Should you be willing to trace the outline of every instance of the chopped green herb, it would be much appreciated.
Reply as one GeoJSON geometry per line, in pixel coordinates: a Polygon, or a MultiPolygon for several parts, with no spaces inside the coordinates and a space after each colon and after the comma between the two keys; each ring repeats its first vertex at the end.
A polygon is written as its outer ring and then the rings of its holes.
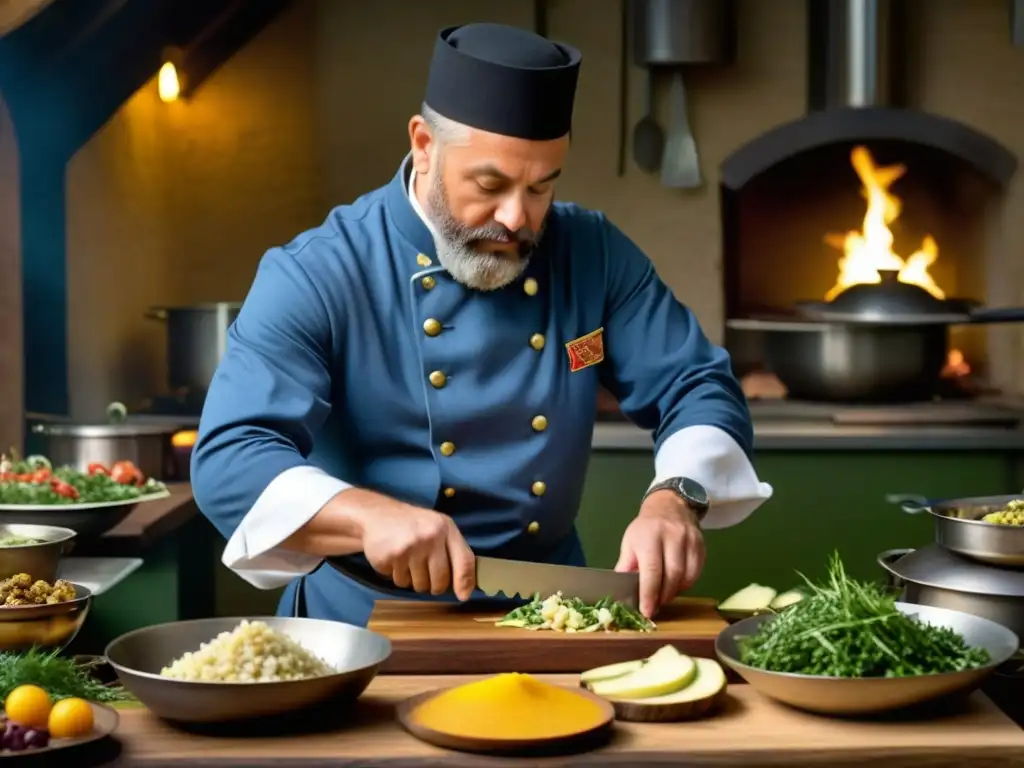
{"type": "Polygon", "coordinates": [[[848,576],[837,553],[830,561],[828,580],[817,586],[800,574],[809,587],[808,596],[760,625],[753,635],[737,638],[741,661],[750,666],[777,672],[853,678],[901,677],[959,671],[983,666],[991,660],[985,649],[968,646],[963,637],[950,628],[935,626],[896,610],[894,597],[882,586],[869,582],[858,582],[848,576]]]}
{"type": "Polygon", "coordinates": [[[656,628],[654,623],[622,602],[606,597],[590,605],[577,598],[565,598],[559,592],[543,600],[538,592],[529,603],[514,609],[496,623],[497,626],[521,628],[531,630],[552,630],[573,633],[583,633],[618,630],[648,632],[656,628]]]}

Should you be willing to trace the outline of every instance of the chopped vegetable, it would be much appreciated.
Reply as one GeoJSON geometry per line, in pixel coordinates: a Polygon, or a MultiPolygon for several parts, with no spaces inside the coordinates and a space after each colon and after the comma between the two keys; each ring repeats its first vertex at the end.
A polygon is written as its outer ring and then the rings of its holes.
{"type": "Polygon", "coordinates": [[[19,686],[27,684],[35,685],[46,691],[53,700],[75,697],[98,702],[111,702],[132,700],[132,696],[119,686],[105,685],[93,677],[92,670],[99,662],[80,664],[69,658],[56,653],[32,649],[24,653],[0,653],[0,696],[4,699],[19,686]]]}
{"type": "Polygon", "coordinates": [[[1024,499],[1010,500],[1004,509],[992,512],[985,515],[981,518],[982,522],[1000,525],[1013,526],[1024,526],[1024,499]]]}
{"type": "Polygon", "coordinates": [[[10,456],[0,456],[0,504],[67,505],[65,504],[129,501],[148,495],[166,491],[166,485],[153,479],[148,479],[131,461],[119,461],[111,469],[100,463],[91,463],[84,473],[69,467],[54,468],[46,457],[32,456],[20,461],[12,449],[10,456]]]}
{"type": "Polygon", "coordinates": [[[963,637],[950,628],[934,626],[897,610],[894,597],[878,584],[854,581],[847,574],[837,554],[831,559],[828,580],[817,586],[804,577],[810,591],[806,597],[761,625],[753,635],[737,638],[741,662],[754,667],[777,672],[853,678],[884,677],[902,677],[958,671],[982,666],[991,661],[986,650],[967,645],[963,637]]]}
{"type": "Polygon", "coordinates": [[[12,547],[36,545],[44,543],[42,540],[25,537],[13,536],[14,535],[0,538],[0,547],[12,547]]]}
{"type": "Polygon", "coordinates": [[[565,598],[559,592],[542,600],[539,593],[528,603],[513,610],[495,624],[501,627],[514,627],[532,630],[542,630],[546,629],[571,633],[619,630],[649,632],[656,628],[655,624],[637,611],[621,602],[603,598],[591,606],[576,598],[565,598]]]}

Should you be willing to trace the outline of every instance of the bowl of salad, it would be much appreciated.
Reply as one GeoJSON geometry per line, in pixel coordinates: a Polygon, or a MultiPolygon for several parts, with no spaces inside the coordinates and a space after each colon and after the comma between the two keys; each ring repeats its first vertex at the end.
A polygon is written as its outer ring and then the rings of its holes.
{"type": "Polygon", "coordinates": [[[90,464],[85,471],[68,466],[54,467],[46,456],[37,455],[19,458],[14,451],[0,458],[0,525],[13,524],[47,525],[68,528],[83,536],[103,534],[118,524],[140,503],[166,498],[169,494],[166,485],[144,475],[131,461],[120,461],[108,466],[99,462],[90,464]]]}

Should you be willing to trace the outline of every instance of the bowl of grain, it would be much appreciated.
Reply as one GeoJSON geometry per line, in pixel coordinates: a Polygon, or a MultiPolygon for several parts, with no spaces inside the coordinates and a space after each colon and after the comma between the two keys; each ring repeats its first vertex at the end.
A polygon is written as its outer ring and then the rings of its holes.
{"type": "Polygon", "coordinates": [[[212,724],[283,715],[327,703],[342,704],[357,700],[391,654],[391,641],[376,632],[339,622],[303,618],[269,617],[265,618],[216,618],[168,623],[139,629],[117,638],[108,645],[104,655],[123,685],[158,717],[189,724],[212,724]]]}

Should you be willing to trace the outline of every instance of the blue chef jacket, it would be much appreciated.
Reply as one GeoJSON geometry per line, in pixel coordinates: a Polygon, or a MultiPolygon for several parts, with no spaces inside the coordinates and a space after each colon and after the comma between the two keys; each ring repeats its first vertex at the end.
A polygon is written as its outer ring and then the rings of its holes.
{"type": "MultiPolygon", "coordinates": [[[[457,284],[437,262],[432,235],[412,205],[407,192],[408,161],[389,184],[331,212],[324,224],[265,254],[249,294],[229,333],[226,350],[208,393],[192,463],[192,484],[198,505],[225,537],[233,537],[274,479],[297,466],[317,466],[334,477],[451,516],[477,554],[578,565],[585,561],[574,527],[590,451],[598,385],[616,395],[626,416],[654,434],[656,447],[680,428],[705,424],[725,431],[749,454],[753,435],[747,405],[724,350],[709,342],[691,312],[675,299],[639,248],[600,213],[558,202],[553,205],[544,237],[522,277],[502,289],[484,293],[457,284]],[[603,359],[589,355],[586,368],[575,365],[567,345],[597,331],[603,342],[603,359]]],[[[365,625],[378,595],[323,566],[303,578],[291,578],[279,611],[290,615],[301,589],[307,615],[365,625]]],[[[278,501],[273,514],[288,518],[289,503],[278,501]]]]}

